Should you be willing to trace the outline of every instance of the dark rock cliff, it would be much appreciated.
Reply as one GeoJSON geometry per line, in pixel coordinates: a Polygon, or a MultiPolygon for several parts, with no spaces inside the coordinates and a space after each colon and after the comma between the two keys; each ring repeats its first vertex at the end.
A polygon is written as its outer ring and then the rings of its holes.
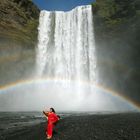
{"type": "Polygon", "coordinates": [[[135,100],[139,102],[140,100],[140,85],[139,87],[140,79],[140,1],[138,0],[123,0],[125,1],[117,0],[95,0],[97,1],[93,4],[94,22],[96,43],[97,47],[98,61],[98,66],[100,74],[100,79],[101,79],[100,83],[115,90],[131,97],[135,100]]]}

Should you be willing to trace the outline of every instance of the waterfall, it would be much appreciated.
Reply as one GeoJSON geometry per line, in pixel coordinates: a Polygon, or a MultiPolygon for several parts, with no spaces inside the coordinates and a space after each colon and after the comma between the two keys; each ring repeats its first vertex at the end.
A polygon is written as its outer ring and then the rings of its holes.
{"type": "Polygon", "coordinates": [[[86,6],[80,6],[68,12],[56,11],[44,11],[46,10],[41,11],[40,15],[39,24],[38,30],[39,30],[38,40],[37,55],[37,75],[40,76],[45,76],[53,78],[71,81],[71,80],[78,81],[85,81],[94,82],[97,80],[96,67],[96,60],[95,45],[94,34],[93,23],[92,6],[88,5],[86,6]]]}

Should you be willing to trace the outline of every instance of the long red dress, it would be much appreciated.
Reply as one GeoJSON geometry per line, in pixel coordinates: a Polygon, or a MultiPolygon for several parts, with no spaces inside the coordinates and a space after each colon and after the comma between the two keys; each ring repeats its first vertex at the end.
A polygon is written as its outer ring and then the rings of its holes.
{"type": "MultiPolygon", "coordinates": [[[[47,137],[52,137],[53,130],[54,126],[54,122],[55,124],[59,119],[59,117],[53,112],[47,112],[47,115],[46,115],[48,118],[48,120],[46,132],[47,137]]],[[[45,112],[45,114],[46,114],[46,113],[45,112]]]]}

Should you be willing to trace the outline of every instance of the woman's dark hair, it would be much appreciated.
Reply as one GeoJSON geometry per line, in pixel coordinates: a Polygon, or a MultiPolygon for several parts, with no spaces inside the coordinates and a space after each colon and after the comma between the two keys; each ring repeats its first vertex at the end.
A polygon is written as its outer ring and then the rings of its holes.
{"type": "Polygon", "coordinates": [[[54,108],[50,108],[52,111],[52,112],[56,113],[55,112],[54,108]]]}

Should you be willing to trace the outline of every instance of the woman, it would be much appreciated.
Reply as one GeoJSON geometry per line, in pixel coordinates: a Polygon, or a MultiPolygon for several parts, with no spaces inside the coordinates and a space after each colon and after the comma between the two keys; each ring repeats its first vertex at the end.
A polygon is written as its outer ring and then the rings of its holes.
{"type": "Polygon", "coordinates": [[[51,139],[52,137],[53,129],[55,125],[59,119],[59,118],[56,114],[54,109],[52,108],[50,108],[50,111],[45,111],[47,112],[43,111],[43,112],[47,118],[48,121],[47,126],[47,127],[46,131],[47,139],[51,139]]]}

